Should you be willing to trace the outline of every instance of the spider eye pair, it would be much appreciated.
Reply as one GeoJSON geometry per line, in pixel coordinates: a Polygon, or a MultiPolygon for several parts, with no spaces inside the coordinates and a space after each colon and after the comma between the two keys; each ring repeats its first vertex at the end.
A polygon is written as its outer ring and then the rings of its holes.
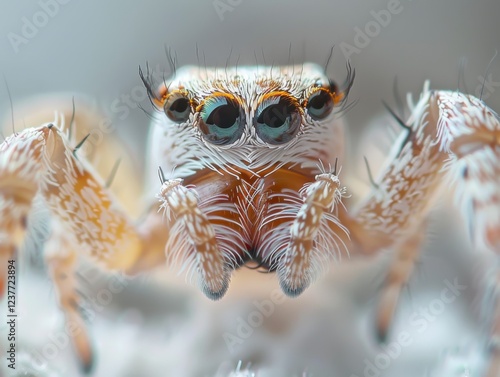
{"type": "MultiPolygon", "coordinates": [[[[233,96],[223,93],[219,93],[209,96],[196,110],[199,114],[198,127],[207,141],[217,145],[228,145],[239,139],[244,132],[245,120],[245,114],[241,106],[233,96]]],[[[300,127],[302,110],[297,100],[288,94],[277,95],[271,93],[262,100],[255,113],[253,123],[256,132],[260,139],[267,143],[277,145],[290,141],[297,133],[300,127]]],[[[331,93],[325,89],[320,88],[313,92],[305,103],[305,109],[311,118],[315,120],[321,120],[330,114],[334,106],[334,99],[331,93]]],[[[179,91],[168,96],[164,104],[164,111],[168,118],[177,123],[182,123],[188,120],[192,110],[192,104],[186,94],[179,91]]]]}

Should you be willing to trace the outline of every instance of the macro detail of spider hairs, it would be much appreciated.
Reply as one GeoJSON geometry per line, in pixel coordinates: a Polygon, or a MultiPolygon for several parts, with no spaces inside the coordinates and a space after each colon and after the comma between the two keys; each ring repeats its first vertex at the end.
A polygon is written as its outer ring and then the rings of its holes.
{"type": "MultiPolygon", "coordinates": [[[[434,375],[468,377],[467,370],[478,370],[482,362],[481,345],[475,334],[476,329],[465,326],[467,298],[460,296],[433,322],[428,323],[429,330],[421,332],[407,325],[416,309],[429,307],[439,296],[445,282],[457,279],[453,272],[446,271],[438,276],[445,280],[425,281],[427,289],[422,289],[422,277],[411,283],[412,298],[404,299],[386,345],[377,345],[371,335],[373,314],[367,301],[377,295],[388,259],[386,253],[373,260],[356,261],[350,265],[332,269],[330,273],[307,290],[298,301],[279,295],[280,291],[273,277],[244,269],[235,274],[230,290],[224,300],[215,304],[202,299],[199,292],[175,277],[167,279],[160,273],[156,274],[159,281],[168,280],[166,287],[160,287],[149,279],[152,275],[141,278],[123,280],[121,288],[106,305],[96,305],[95,300],[118,277],[97,272],[83,263],[82,270],[88,283],[83,293],[88,303],[86,318],[98,358],[93,376],[217,376],[247,377],[254,376],[337,376],[361,377],[366,368],[384,356],[390,362],[383,374],[391,377],[404,376],[424,376],[423,359],[429,369],[439,371],[434,375]],[[396,347],[399,334],[408,331],[413,343],[395,354],[390,347],[396,347]],[[449,344],[457,344],[465,338],[470,351],[465,354],[450,351],[449,344]],[[460,334],[456,334],[456,328],[463,328],[460,334]],[[438,357],[434,355],[448,349],[438,357]]],[[[20,285],[18,311],[23,314],[19,323],[19,338],[18,369],[12,376],[76,376],[80,374],[73,352],[63,331],[63,316],[58,309],[52,288],[43,272],[30,267],[25,254],[21,253],[19,277],[20,285]],[[49,347],[52,352],[49,357],[44,357],[49,347]]],[[[433,219],[429,227],[440,234],[439,240],[430,240],[426,248],[431,252],[442,249],[451,250],[433,258],[443,258],[437,265],[448,265],[460,259],[463,265],[473,264],[459,251],[460,225],[449,220],[444,225],[433,219]]],[[[119,188],[129,183],[136,173],[124,166],[124,175],[115,177],[112,186],[119,188]]],[[[104,138],[96,147],[97,163],[99,153],[119,154],[104,138]]],[[[113,164],[98,169],[104,178],[112,171],[113,164]]],[[[99,120],[82,120],[76,110],[75,122],[99,124],[99,120]]],[[[73,117],[71,103],[63,112],[67,122],[73,117]]],[[[424,258],[422,262],[432,265],[435,261],[424,258]]],[[[122,202],[131,200],[123,197],[122,202]]]]}

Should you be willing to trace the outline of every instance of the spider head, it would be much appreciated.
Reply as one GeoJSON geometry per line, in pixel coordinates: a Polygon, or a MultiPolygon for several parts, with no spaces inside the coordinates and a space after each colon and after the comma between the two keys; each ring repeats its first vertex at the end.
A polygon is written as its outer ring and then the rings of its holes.
{"type": "MultiPolygon", "coordinates": [[[[153,104],[159,112],[170,139],[183,140],[178,143],[190,149],[190,158],[210,162],[218,168],[224,165],[236,166],[237,170],[253,171],[266,170],[276,162],[315,166],[318,162],[318,149],[329,162],[328,150],[342,138],[335,126],[335,115],[345,102],[346,93],[325,75],[322,68],[314,64],[305,64],[300,66],[272,67],[237,67],[222,69],[214,69],[186,66],[175,71],[175,76],[161,84],[157,90],[153,90],[149,81],[144,79],[153,104]]],[[[335,158],[342,152],[336,149],[335,158]]],[[[176,166],[183,165],[179,160],[176,166]]]]}

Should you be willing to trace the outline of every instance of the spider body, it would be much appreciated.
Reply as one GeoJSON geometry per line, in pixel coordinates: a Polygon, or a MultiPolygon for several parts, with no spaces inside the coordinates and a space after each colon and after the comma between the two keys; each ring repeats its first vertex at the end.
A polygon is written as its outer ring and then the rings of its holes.
{"type": "MultiPolygon", "coordinates": [[[[426,86],[417,104],[409,103],[411,114],[391,151],[387,163],[369,195],[355,207],[346,208],[341,200],[347,195],[339,177],[344,153],[343,123],[340,117],[353,79],[352,70],[343,89],[331,82],[320,67],[312,64],[284,67],[247,67],[216,69],[188,67],[177,70],[171,79],[156,87],[148,75],[141,74],[153,104],[159,111],[153,120],[146,174],[148,195],[151,205],[143,219],[134,224],[86,160],[78,155],[70,129],[51,124],[27,129],[6,139],[0,147],[0,262],[6,263],[21,243],[26,219],[38,196],[50,210],[55,224],[45,248],[46,260],[68,322],[73,322],[78,330],[71,337],[83,366],[88,370],[93,360],[89,339],[78,307],[78,284],[73,275],[78,254],[83,254],[107,268],[134,274],[177,262],[180,270],[197,277],[200,288],[210,299],[220,299],[227,291],[232,271],[249,262],[276,273],[282,289],[288,296],[297,296],[309,286],[328,262],[342,253],[371,255],[385,249],[394,249],[394,256],[380,293],[376,322],[379,338],[385,339],[396,308],[400,292],[411,274],[423,239],[427,215],[445,182],[454,179],[456,198],[469,225],[476,246],[500,253],[500,170],[500,118],[479,99],[458,92],[430,91],[426,86]]],[[[493,305],[495,323],[500,323],[500,309],[493,305]]],[[[499,325],[492,329],[492,340],[500,334],[499,325]]],[[[0,288],[5,280],[5,267],[0,273],[0,288]]],[[[498,371],[492,363],[492,377],[498,371]]]]}
{"type": "MultiPolygon", "coordinates": [[[[152,95],[153,100],[163,111],[152,132],[152,161],[147,166],[160,166],[164,172],[172,172],[172,177],[162,178],[169,180],[182,177],[184,185],[193,187],[199,200],[199,207],[213,218],[210,222],[215,234],[213,253],[222,255],[221,263],[233,269],[251,260],[268,270],[274,271],[284,267],[280,262],[286,251],[291,226],[302,204],[301,190],[321,173],[321,167],[337,164],[343,153],[343,131],[341,119],[331,110],[343,98],[317,65],[308,64],[301,67],[268,68],[244,67],[222,70],[201,70],[195,67],[186,67],[176,72],[175,78],[152,95]]],[[[196,242],[173,245],[171,249],[184,258],[193,260],[193,246],[196,242]]],[[[218,291],[204,290],[210,297],[219,298],[228,286],[225,281],[218,284],[218,291]]],[[[187,239],[181,235],[188,228],[178,227],[171,235],[174,243],[187,239]]],[[[323,248],[328,255],[328,245],[313,245],[311,240],[308,248],[323,248]]],[[[158,182],[155,173],[151,171],[153,182],[158,182]]],[[[193,231],[189,237],[197,238],[193,231]]]]}

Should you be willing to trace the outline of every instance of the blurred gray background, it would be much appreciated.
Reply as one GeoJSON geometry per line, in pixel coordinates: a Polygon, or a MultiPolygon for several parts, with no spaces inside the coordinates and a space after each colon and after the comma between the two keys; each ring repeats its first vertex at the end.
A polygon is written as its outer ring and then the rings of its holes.
{"type": "MultiPolygon", "coordinates": [[[[468,90],[471,94],[480,93],[488,63],[500,45],[500,2],[496,0],[449,0],[253,1],[248,0],[192,1],[126,1],[66,0],[55,8],[52,1],[3,2],[0,17],[0,72],[6,77],[12,96],[16,126],[22,129],[24,114],[19,112],[20,104],[31,96],[64,91],[68,104],[74,94],[83,93],[95,99],[100,109],[112,118],[116,129],[113,135],[125,139],[138,165],[142,164],[149,119],[134,103],[148,107],[137,70],[148,61],[153,70],[168,69],[165,45],[175,53],[179,65],[190,64],[225,65],[231,53],[230,64],[256,64],[283,64],[309,61],[324,64],[333,45],[336,49],[327,73],[339,82],[344,81],[347,44],[359,49],[349,57],[357,75],[351,97],[359,102],[346,116],[350,129],[353,164],[362,165],[362,156],[370,153],[357,147],[359,136],[367,125],[385,113],[381,100],[394,104],[392,88],[396,76],[402,93],[410,91],[417,95],[426,79],[430,79],[432,88],[468,90]],[[374,27],[375,16],[389,7],[397,8],[385,26],[374,27]],[[374,34],[362,45],[356,44],[358,31],[369,27],[374,34]],[[458,79],[462,60],[465,84],[458,79]],[[126,106],[121,112],[112,104],[126,106]]],[[[330,276],[312,289],[302,298],[286,304],[275,316],[280,320],[290,313],[300,313],[304,326],[274,345],[263,330],[253,337],[239,353],[229,355],[220,335],[226,325],[234,330],[234,318],[246,316],[255,297],[269,298],[269,288],[260,294],[248,293],[248,300],[234,288],[221,304],[206,303],[196,290],[188,304],[181,303],[183,293],[153,291],[152,296],[136,305],[142,311],[150,305],[156,317],[141,313],[146,319],[138,325],[130,311],[138,292],[121,295],[112,304],[126,309],[127,315],[116,322],[113,314],[95,324],[96,345],[101,355],[97,375],[135,376],[141,367],[151,375],[211,375],[224,360],[233,369],[238,359],[254,362],[255,368],[268,367],[258,376],[298,375],[306,369],[316,376],[331,376],[332,364],[341,377],[355,372],[361,377],[365,358],[372,360],[378,352],[370,321],[373,308],[354,305],[331,287],[341,284],[330,276]],[[169,322],[169,331],[178,337],[159,340],[160,330],[143,330],[148,321],[155,323],[169,322]],[[179,318],[193,312],[206,314],[191,315],[190,322],[178,325],[179,318]],[[361,328],[351,313],[366,313],[361,328]],[[135,349],[124,350],[126,343],[144,351],[142,355],[135,349]],[[178,331],[189,327],[193,330],[184,336],[178,331]],[[186,344],[180,347],[178,339],[184,339],[186,344]]],[[[429,249],[410,284],[411,295],[404,295],[403,307],[395,324],[395,334],[408,327],[406,321],[420,304],[427,305],[443,287],[443,280],[459,277],[467,282],[468,292],[422,336],[417,333],[415,346],[392,363],[385,376],[477,376],[475,356],[482,354],[468,350],[477,346],[480,291],[485,268],[479,257],[470,250],[457,216],[453,219],[431,221],[429,249]]],[[[32,323],[23,322],[24,341],[41,348],[47,340],[45,335],[61,324],[48,320],[57,316],[53,295],[45,293],[48,284],[25,282],[24,313],[38,311],[32,323]]],[[[500,57],[491,65],[483,96],[492,109],[500,110],[500,57]]],[[[361,280],[362,293],[356,289],[346,290],[366,300],[374,295],[369,265],[361,280]]],[[[64,360],[73,360],[71,352],[66,350],[52,369],[69,376],[77,367],[65,365],[64,360]]],[[[0,113],[2,118],[11,117],[6,86],[0,82],[0,113]]],[[[252,278],[275,286],[274,278],[253,273],[252,278]]],[[[366,184],[366,172],[360,173],[366,184]]]]}
{"type": "MultiPolygon", "coordinates": [[[[30,95],[61,91],[87,94],[96,100],[109,115],[118,116],[119,130],[132,133],[136,146],[147,131],[148,120],[141,111],[129,105],[130,113],[114,112],[110,105],[124,95],[132,96],[132,102],[144,100],[137,69],[148,61],[154,70],[169,69],[163,46],[170,48],[177,56],[179,65],[190,64],[225,65],[231,52],[230,64],[255,64],[255,55],[259,63],[276,64],[310,61],[324,65],[333,45],[335,50],[328,72],[338,83],[344,80],[346,56],[341,46],[364,46],[349,56],[358,76],[351,97],[360,101],[348,115],[350,127],[358,131],[372,118],[383,110],[381,99],[392,103],[392,83],[397,76],[401,92],[419,92],[425,79],[430,79],[433,88],[457,89],[460,61],[466,59],[464,74],[469,92],[475,93],[480,86],[489,60],[500,47],[500,1],[430,0],[277,1],[224,0],[193,1],[97,1],[66,0],[53,11],[44,11],[40,0],[4,3],[0,17],[0,71],[7,79],[15,103],[30,95]],[[398,10],[385,25],[373,27],[374,15],[391,7],[398,10]],[[368,27],[374,36],[362,45],[356,44],[357,28],[364,30],[368,27]],[[27,20],[34,25],[34,29],[25,26],[27,20]]],[[[489,103],[495,108],[500,96],[500,64],[498,59],[491,67],[492,90],[486,89],[489,103]]],[[[0,109],[4,112],[8,109],[6,87],[0,88],[0,109]]],[[[22,123],[23,114],[16,114],[16,119],[22,123]]]]}

